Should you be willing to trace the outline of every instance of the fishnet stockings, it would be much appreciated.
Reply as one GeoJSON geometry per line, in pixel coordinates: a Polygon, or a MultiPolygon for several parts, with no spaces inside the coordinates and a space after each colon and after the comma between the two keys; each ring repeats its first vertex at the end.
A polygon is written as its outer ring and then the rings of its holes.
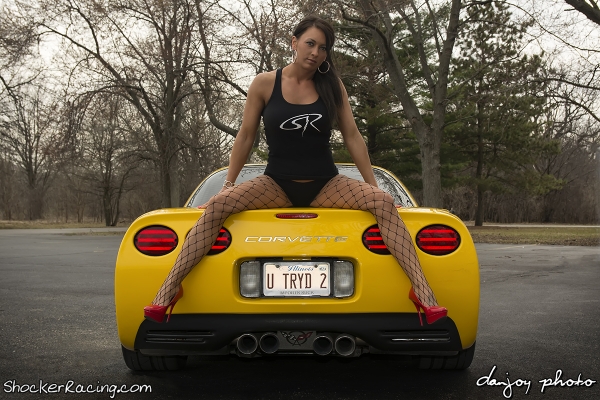
{"type": "Polygon", "coordinates": [[[226,219],[232,214],[246,210],[291,207],[291,203],[281,188],[268,176],[262,175],[224,191],[212,197],[207,204],[206,210],[193,227],[185,241],[173,267],[158,292],[152,303],[156,305],[167,305],[176,294],[180,284],[194,266],[198,264],[214,243],[221,227],[226,219]]]}
{"type": "Polygon", "coordinates": [[[382,235],[383,240],[387,247],[398,262],[411,282],[415,293],[421,302],[427,307],[438,305],[435,296],[424,275],[417,255],[409,233],[399,215],[392,198],[389,194],[364,182],[359,181],[340,174],[327,183],[310,205],[314,207],[357,209],[369,211],[375,216],[382,235]]]}
{"type": "MultiPolygon", "coordinates": [[[[193,227],[185,241],[176,261],[152,303],[156,305],[167,305],[176,294],[180,284],[194,266],[198,264],[214,243],[221,227],[226,219],[232,214],[246,210],[289,207],[292,205],[285,193],[270,177],[262,175],[215,195],[207,204],[206,210],[193,227]]],[[[344,175],[338,175],[329,181],[313,201],[311,207],[354,209],[369,211],[375,216],[385,244],[397,260],[409,279],[417,296],[425,306],[438,305],[435,297],[422,271],[417,255],[406,227],[400,218],[390,195],[385,192],[366,183],[349,178],[344,175]]]]}

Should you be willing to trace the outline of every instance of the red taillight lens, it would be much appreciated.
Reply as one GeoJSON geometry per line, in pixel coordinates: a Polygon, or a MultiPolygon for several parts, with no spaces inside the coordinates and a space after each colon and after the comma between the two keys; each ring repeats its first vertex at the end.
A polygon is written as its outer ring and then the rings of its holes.
{"type": "Polygon", "coordinates": [[[276,217],[282,219],[310,219],[317,218],[319,214],[311,213],[280,213],[276,214],[276,217]]]}
{"type": "Polygon", "coordinates": [[[231,235],[225,228],[221,228],[215,242],[207,254],[207,255],[211,255],[218,254],[225,250],[230,246],[231,242],[231,235]]]}
{"type": "Polygon", "coordinates": [[[385,245],[381,236],[380,230],[377,225],[369,227],[362,235],[363,243],[367,249],[377,254],[387,255],[391,254],[385,245]]]}
{"type": "Polygon", "coordinates": [[[174,250],[178,244],[178,237],[174,231],[164,226],[149,226],[139,231],[134,238],[134,244],[137,250],[144,254],[152,256],[159,256],[167,254],[174,250]]]}
{"type": "Polygon", "coordinates": [[[460,237],[457,231],[450,227],[443,225],[432,225],[422,229],[416,236],[416,242],[419,249],[428,254],[435,255],[446,255],[455,251],[460,246],[460,237]]]}

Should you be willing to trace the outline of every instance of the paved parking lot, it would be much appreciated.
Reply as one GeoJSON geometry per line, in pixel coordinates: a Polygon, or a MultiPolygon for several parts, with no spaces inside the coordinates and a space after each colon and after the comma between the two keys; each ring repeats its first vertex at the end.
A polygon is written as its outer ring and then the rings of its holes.
{"type": "Polygon", "coordinates": [[[244,360],[233,357],[212,358],[191,357],[185,370],[176,372],[134,373],[128,370],[122,359],[115,325],[113,291],[114,263],[121,236],[117,233],[105,235],[67,235],[46,231],[18,231],[0,230],[0,368],[1,398],[134,399],[351,399],[598,399],[600,393],[600,249],[591,247],[484,245],[477,245],[481,268],[481,306],[477,349],[472,367],[465,371],[418,371],[404,361],[364,357],[354,360],[299,358],[244,360]],[[58,387],[70,383],[70,391],[84,390],[88,393],[65,393],[65,388],[58,387]],[[30,393],[41,388],[42,392],[56,389],[59,393],[30,393]],[[137,393],[150,387],[152,393],[137,393]],[[123,389],[136,393],[116,393],[123,389]]]}

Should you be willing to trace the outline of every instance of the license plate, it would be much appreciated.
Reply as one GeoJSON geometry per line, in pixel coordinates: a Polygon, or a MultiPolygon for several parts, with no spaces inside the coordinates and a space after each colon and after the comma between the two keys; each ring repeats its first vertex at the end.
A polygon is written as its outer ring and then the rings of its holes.
{"type": "Polygon", "coordinates": [[[265,263],[263,267],[263,296],[294,297],[330,296],[330,264],[323,262],[278,262],[276,263],[265,263]]]}

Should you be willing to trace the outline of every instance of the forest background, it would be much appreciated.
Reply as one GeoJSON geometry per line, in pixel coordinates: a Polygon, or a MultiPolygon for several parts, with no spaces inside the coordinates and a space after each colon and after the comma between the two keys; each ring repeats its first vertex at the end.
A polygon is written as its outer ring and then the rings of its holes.
{"type": "MultiPolygon", "coordinates": [[[[228,163],[230,149],[240,124],[248,85],[256,74],[282,67],[291,61],[290,32],[303,15],[317,13],[332,21],[338,34],[333,58],[351,99],[356,121],[366,141],[372,163],[391,170],[407,185],[422,205],[446,208],[479,226],[484,222],[541,222],[590,224],[600,222],[600,9],[595,0],[464,1],[352,0],[315,1],[311,0],[41,0],[25,1],[0,1],[0,218],[7,220],[102,221],[108,226],[132,220],[151,209],[180,206],[204,176],[228,163]]],[[[265,162],[267,150],[261,127],[249,162],[265,162]]],[[[338,135],[334,135],[333,149],[336,162],[352,162],[338,135]]]]}

